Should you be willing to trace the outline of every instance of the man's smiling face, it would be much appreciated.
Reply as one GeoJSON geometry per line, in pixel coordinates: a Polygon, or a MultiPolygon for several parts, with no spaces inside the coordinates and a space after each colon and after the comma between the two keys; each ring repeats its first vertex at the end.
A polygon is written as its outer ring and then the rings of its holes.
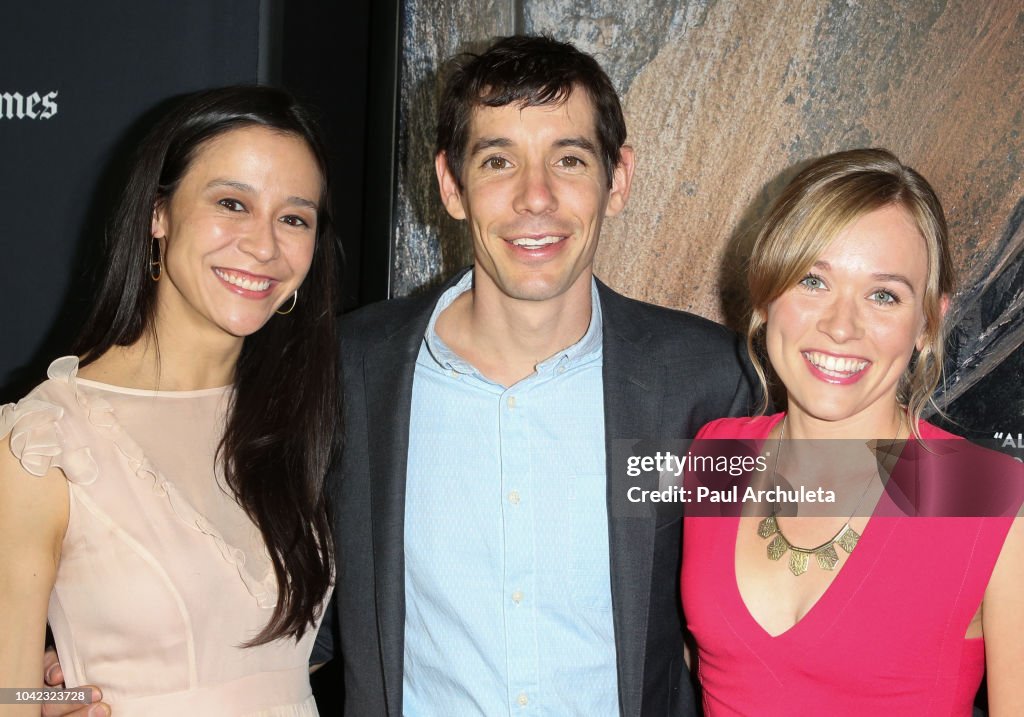
{"type": "Polygon", "coordinates": [[[632,154],[626,147],[609,188],[595,129],[593,104],[584,91],[574,91],[562,103],[532,106],[476,107],[472,114],[461,183],[452,175],[443,152],[437,156],[437,169],[444,203],[451,216],[469,221],[477,270],[475,282],[490,282],[504,295],[516,300],[543,301],[565,294],[574,285],[589,283],[603,217],[615,215],[625,206],[632,169],[632,154]]]}

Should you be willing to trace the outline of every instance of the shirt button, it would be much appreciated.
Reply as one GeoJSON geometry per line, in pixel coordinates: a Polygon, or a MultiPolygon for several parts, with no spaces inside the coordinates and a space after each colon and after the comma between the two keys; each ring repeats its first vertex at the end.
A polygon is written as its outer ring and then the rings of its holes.
{"type": "Polygon", "coordinates": [[[516,505],[520,504],[520,494],[515,489],[509,493],[508,499],[511,504],[516,505]]]}
{"type": "Polygon", "coordinates": [[[507,400],[507,406],[510,410],[515,408],[516,406],[516,400],[515,396],[510,396],[507,400]]]}
{"type": "Polygon", "coordinates": [[[525,707],[528,703],[528,696],[524,693],[520,693],[517,698],[518,705],[525,707]]]}
{"type": "Polygon", "coordinates": [[[566,368],[564,365],[560,365],[557,370],[558,375],[559,374],[564,374],[566,370],[566,368]]]}
{"type": "Polygon", "coordinates": [[[513,592],[511,597],[513,602],[518,605],[520,604],[523,598],[523,592],[517,590],[517,591],[513,592]]]}

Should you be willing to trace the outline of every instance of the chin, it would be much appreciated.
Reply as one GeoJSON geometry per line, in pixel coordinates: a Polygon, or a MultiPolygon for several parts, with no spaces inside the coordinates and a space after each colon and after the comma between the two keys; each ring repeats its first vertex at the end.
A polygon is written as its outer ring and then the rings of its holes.
{"type": "Polygon", "coordinates": [[[555,283],[536,277],[525,277],[517,281],[501,282],[498,286],[499,290],[508,297],[519,300],[534,301],[541,301],[552,298],[562,292],[555,283]]]}
{"type": "Polygon", "coordinates": [[[229,319],[221,323],[221,329],[235,337],[243,338],[256,333],[266,325],[272,316],[236,318],[229,319]]]}
{"type": "Polygon", "coordinates": [[[835,422],[854,417],[864,410],[864,406],[857,406],[847,401],[837,401],[834,397],[812,396],[798,399],[790,394],[789,403],[798,407],[803,413],[812,418],[822,421],[835,422]]]}
{"type": "Polygon", "coordinates": [[[533,275],[525,277],[518,281],[512,283],[506,287],[504,293],[513,298],[525,300],[540,301],[552,299],[567,293],[580,277],[557,276],[551,277],[533,275]]]}
{"type": "Polygon", "coordinates": [[[528,286],[526,287],[516,287],[506,292],[508,296],[514,299],[526,301],[544,301],[552,299],[556,297],[563,292],[547,287],[528,286]]]}
{"type": "Polygon", "coordinates": [[[837,423],[855,417],[859,412],[839,409],[826,409],[821,410],[807,411],[809,416],[817,420],[828,423],[837,423]]]}

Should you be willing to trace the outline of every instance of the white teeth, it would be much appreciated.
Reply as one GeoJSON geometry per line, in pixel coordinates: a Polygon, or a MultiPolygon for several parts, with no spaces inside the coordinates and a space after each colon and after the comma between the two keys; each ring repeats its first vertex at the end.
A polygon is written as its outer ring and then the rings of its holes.
{"type": "Polygon", "coordinates": [[[837,357],[816,352],[803,352],[804,357],[817,368],[825,373],[833,376],[844,377],[853,375],[864,369],[870,362],[858,359],[837,357]]]}
{"type": "Polygon", "coordinates": [[[252,291],[266,291],[271,285],[271,280],[252,280],[229,273],[219,269],[214,269],[215,273],[222,279],[230,284],[252,291]]]}
{"type": "Polygon", "coordinates": [[[527,248],[532,248],[544,246],[555,243],[562,240],[565,237],[557,236],[545,236],[537,239],[531,238],[518,238],[511,241],[515,246],[527,248]]]}

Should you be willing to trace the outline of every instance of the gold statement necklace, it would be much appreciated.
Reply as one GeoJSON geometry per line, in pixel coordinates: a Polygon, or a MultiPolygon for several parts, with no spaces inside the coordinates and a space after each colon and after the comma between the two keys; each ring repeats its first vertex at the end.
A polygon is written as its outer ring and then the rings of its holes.
{"type": "MultiPolygon", "coordinates": [[[[784,535],[777,519],[778,509],[778,502],[774,502],[771,514],[758,522],[757,533],[763,540],[775,535],[767,547],[767,555],[770,560],[778,561],[789,551],[788,567],[795,576],[800,576],[807,571],[810,558],[813,554],[821,570],[833,571],[840,560],[835,548],[836,544],[850,555],[862,536],[849,524],[863,501],[871,482],[870,476],[856,506],[841,528],[828,540],[814,548],[806,548],[792,544],[784,535]]],[[[782,424],[772,476],[772,489],[777,489],[777,471],[788,414],[782,424]]],[[[902,427],[902,418],[894,441],[894,446],[902,427]]]]}

